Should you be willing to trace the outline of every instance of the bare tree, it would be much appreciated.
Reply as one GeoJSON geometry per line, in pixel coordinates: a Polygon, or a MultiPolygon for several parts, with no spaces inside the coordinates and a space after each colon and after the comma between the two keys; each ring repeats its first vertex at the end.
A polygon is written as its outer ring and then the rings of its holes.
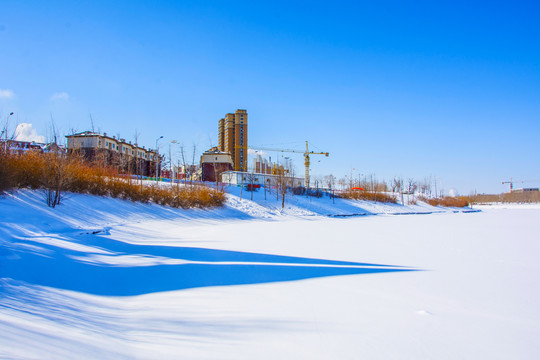
{"type": "MultiPolygon", "coordinates": [[[[255,181],[257,181],[257,177],[255,176],[261,176],[257,174],[255,174],[252,169],[252,172],[247,172],[242,174],[242,179],[247,181],[246,182],[248,183],[246,188],[251,194],[249,199],[253,200],[253,193],[255,190],[255,181]]],[[[242,187],[243,189],[243,180],[242,182],[242,187]]],[[[242,196],[242,190],[241,191],[241,198],[242,196]]]]}
{"type": "Polygon", "coordinates": [[[403,186],[402,178],[398,177],[394,177],[394,178],[391,183],[392,192],[395,193],[401,191],[401,190],[403,186]]]}
{"type": "Polygon", "coordinates": [[[193,147],[192,160],[190,172],[190,185],[193,186],[193,176],[195,165],[196,148],[196,144],[194,142],[193,147]]]}
{"type": "Polygon", "coordinates": [[[410,199],[410,195],[413,195],[413,201],[414,199],[414,194],[418,187],[417,182],[412,178],[408,178],[407,183],[407,194],[408,204],[412,203],[411,202],[410,199]]]}
{"type": "Polygon", "coordinates": [[[403,178],[399,177],[394,177],[391,184],[393,192],[397,192],[399,193],[401,197],[401,201],[402,205],[404,205],[404,201],[403,192],[404,183],[403,178]]]}
{"type": "Polygon", "coordinates": [[[287,176],[284,172],[279,172],[276,176],[276,184],[277,190],[276,188],[277,201],[279,198],[280,193],[282,197],[282,212],[284,208],[286,194],[287,190],[288,181],[287,176]]]}
{"type": "Polygon", "coordinates": [[[324,182],[325,182],[327,186],[330,190],[334,189],[335,184],[336,182],[336,178],[334,175],[330,174],[331,175],[326,175],[324,178],[324,182]]]}
{"type": "MultiPolygon", "coordinates": [[[[213,170],[214,173],[216,190],[219,190],[219,179],[221,175],[222,171],[223,170],[219,169],[217,163],[216,165],[217,156],[213,156],[212,158],[213,170]]],[[[216,155],[219,154],[219,150],[213,150],[218,148],[214,148],[212,140],[210,136],[208,136],[210,145],[211,152],[215,152],[216,155]]]]}
{"type": "Polygon", "coordinates": [[[1,124],[0,142],[4,142],[3,143],[0,149],[0,194],[8,190],[14,186],[14,178],[12,169],[10,163],[9,141],[13,139],[13,135],[10,139],[8,138],[9,128],[8,124],[9,122],[9,117],[13,115],[12,111],[11,113],[6,116],[5,121],[1,124]]]}
{"type": "Polygon", "coordinates": [[[48,145],[48,153],[46,153],[47,159],[41,178],[45,191],[46,202],[48,206],[53,208],[61,203],[62,194],[67,183],[66,169],[67,161],[58,144],[58,140],[57,131],[51,114],[51,141],[48,145]]]}
{"type": "Polygon", "coordinates": [[[288,190],[291,189],[291,194],[293,194],[295,172],[294,167],[290,161],[286,165],[286,167],[277,172],[275,179],[276,185],[276,199],[278,200],[280,194],[282,199],[282,211],[283,211],[286,200],[288,190]]]}
{"type": "Polygon", "coordinates": [[[138,176],[140,180],[140,185],[142,190],[143,185],[142,176],[142,167],[140,163],[140,161],[138,157],[138,141],[140,134],[137,130],[138,129],[135,129],[134,138],[134,144],[136,149],[135,152],[135,171],[138,176]]]}
{"type": "Polygon", "coordinates": [[[346,186],[347,182],[347,179],[344,177],[340,178],[337,182],[339,186],[340,184],[341,190],[344,190],[346,186]]]}
{"type": "Polygon", "coordinates": [[[331,174],[324,176],[324,181],[326,185],[331,192],[331,195],[333,203],[335,203],[334,194],[336,179],[337,178],[333,175],[331,174]]]}
{"type": "Polygon", "coordinates": [[[432,183],[431,178],[423,178],[425,179],[418,184],[420,192],[422,195],[427,197],[431,196],[432,191],[431,184],[432,183]]]}

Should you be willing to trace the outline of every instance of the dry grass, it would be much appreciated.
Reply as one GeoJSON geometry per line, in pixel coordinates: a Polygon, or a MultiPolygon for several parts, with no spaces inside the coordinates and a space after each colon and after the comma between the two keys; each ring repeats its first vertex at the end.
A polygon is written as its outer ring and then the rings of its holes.
{"type": "Polygon", "coordinates": [[[66,191],[77,193],[82,193],[119,198],[145,203],[153,203],[182,208],[202,208],[222,206],[225,201],[225,194],[221,191],[203,186],[183,187],[172,186],[165,188],[160,188],[156,186],[144,186],[134,183],[128,178],[120,177],[113,169],[95,166],[89,164],[76,157],[67,158],[53,154],[43,154],[35,152],[30,152],[23,154],[12,154],[0,153],[0,193],[14,189],[24,188],[66,191]]]}
{"type": "Polygon", "coordinates": [[[387,203],[396,203],[395,197],[386,193],[380,192],[357,191],[353,190],[349,190],[340,192],[339,197],[347,199],[364,200],[380,202],[387,203]]]}
{"type": "Polygon", "coordinates": [[[540,203],[540,192],[537,191],[533,192],[519,192],[515,192],[500,194],[491,194],[493,195],[486,194],[482,194],[476,195],[471,197],[471,202],[476,203],[494,203],[498,202],[505,203],[540,203]]]}
{"type": "Polygon", "coordinates": [[[433,198],[425,198],[423,197],[419,199],[433,206],[454,207],[466,207],[470,205],[470,200],[466,197],[455,197],[433,198]]]}

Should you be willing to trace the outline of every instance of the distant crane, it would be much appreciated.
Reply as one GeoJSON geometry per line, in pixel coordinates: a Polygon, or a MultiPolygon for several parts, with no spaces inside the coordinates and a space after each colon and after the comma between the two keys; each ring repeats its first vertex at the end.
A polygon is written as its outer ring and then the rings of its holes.
{"type": "Polygon", "coordinates": [[[258,150],[273,151],[280,152],[297,153],[301,153],[304,155],[305,175],[305,187],[308,188],[310,181],[309,169],[310,163],[310,155],[325,155],[326,157],[330,156],[328,152],[315,152],[309,150],[308,141],[306,141],[306,150],[304,151],[299,150],[281,149],[268,148],[264,147],[250,148],[253,150],[258,150]]]}
{"type": "Polygon", "coordinates": [[[525,183],[536,182],[540,182],[540,180],[533,180],[517,181],[513,181],[512,177],[509,181],[503,181],[502,184],[510,184],[510,191],[511,193],[514,189],[514,184],[519,183],[525,183]]]}

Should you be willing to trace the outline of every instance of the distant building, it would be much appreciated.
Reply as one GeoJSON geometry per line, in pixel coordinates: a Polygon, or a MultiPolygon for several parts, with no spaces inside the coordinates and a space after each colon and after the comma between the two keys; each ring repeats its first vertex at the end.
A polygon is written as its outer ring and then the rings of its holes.
{"type": "Polygon", "coordinates": [[[34,151],[43,152],[48,144],[25,141],[15,140],[0,140],[0,144],[3,149],[10,152],[20,153],[24,153],[30,151],[34,151]]]}
{"type": "Polygon", "coordinates": [[[517,188],[519,189],[515,189],[511,192],[517,193],[528,192],[539,192],[540,190],[540,188],[517,188]]]}
{"type": "Polygon", "coordinates": [[[219,120],[218,125],[218,150],[224,153],[229,153],[231,156],[233,164],[233,169],[236,171],[247,171],[247,166],[248,154],[247,150],[248,146],[248,115],[246,110],[237,109],[234,114],[232,113],[226,114],[224,118],[219,120]]]}
{"type": "Polygon", "coordinates": [[[89,161],[101,163],[103,165],[116,167],[119,171],[127,173],[145,176],[155,176],[156,168],[156,161],[160,167],[159,155],[156,151],[127,142],[123,139],[118,139],[114,136],[107,136],[107,133],[101,134],[88,131],[84,132],[78,133],[66,136],[68,144],[67,149],[69,154],[79,154],[89,161]]]}
{"type": "Polygon", "coordinates": [[[49,152],[63,153],[67,152],[65,148],[54,143],[37,143],[33,141],[9,140],[0,140],[0,147],[4,150],[14,153],[22,154],[30,151],[42,153],[51,153],[49,152]]]}
{"type": "Polygon", "coordinates": [[[284,174],[286,171],[283,165],[273,163],[260,155],[257,155],[253,160],[253,170],[255,173],[266,174],[274,174],[272,175],[284,174]]]}

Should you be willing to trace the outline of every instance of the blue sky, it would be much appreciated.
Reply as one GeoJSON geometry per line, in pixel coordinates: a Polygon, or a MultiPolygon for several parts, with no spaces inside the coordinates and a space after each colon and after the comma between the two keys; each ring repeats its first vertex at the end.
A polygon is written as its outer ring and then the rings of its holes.
{"type": "MultiPolygon", "coordinates": [[[[217,119],[238,108],[249,110],[249,145],[302,149],[306,139],[318,150],[330,152],[330,158],[314,157],[313,174],[325,175],[374,174],[378,179],[438,177],[439,187],[461,193],[505,191],[502,180],[540,180],[540,5],[536,2],[389,2],[334,2],[300,1],[244,2],[218,1],[194,2],[90,1],[75,2],[9,1],[0,2],[0,120],[13,111],[10,121],[31,123],[38,133],[46,136],[52,115],[61,132],[89,130],[91,113],[96,129],[132,140],[136,131],[140,133],[139,143],[153,148],[156,138],[164,134],[161,150],[168,150],[167,142],[176,139],[201,152],[217,142],[217,119]]],[[[303,172],[302,158],[293,155],[297,171],[303,172]]]]}

